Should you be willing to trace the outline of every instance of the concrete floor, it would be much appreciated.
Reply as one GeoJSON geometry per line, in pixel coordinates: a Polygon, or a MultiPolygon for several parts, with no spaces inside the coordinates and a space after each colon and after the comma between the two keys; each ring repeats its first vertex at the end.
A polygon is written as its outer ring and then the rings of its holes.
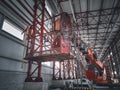
{"type": "MultiPolygon", "coordinates": [[[[120,87],[109,88],[109,87],[102,86],[98,86],[93,90],[120,90],[120,87]]],[[[52,90],[62,90],[58,88],[54,89],[49,89],[52,90]]]]}
{"type": "MultiPolygon", "coordinates": [[[[54,80],[56,81],[52,81],[51,87],[49,87],[49,90],[64,90],[66,80],[54,80]],[[62,89],[57,89],[60,88],[62,89]]],[[[120,85],[119,84],[115,84],[111,85],[114,87],[112,88],[111,86],[111,88],[107,86],[101,86],[94,84],[91,86],[96,89],[93,90],[120,90],[120,85]]],[[[67,81],[69,81],[68,79],[67,81]]],[[[71,80],[70,79],[70,81],[71,81],[71,80]]]]}
{"type": "Polygon", "coordinates": [[[115,86],[112,88],[113,87],[103,86],[96,86],[96,88],[95,86],[96,90],[120,90],[120,86],[115,86]]]}
{"type": "Polygon", "coordinates": [[[96,88],[98,89],[94,89],[97,90],[120,90],[120,88],[96,88]]]}

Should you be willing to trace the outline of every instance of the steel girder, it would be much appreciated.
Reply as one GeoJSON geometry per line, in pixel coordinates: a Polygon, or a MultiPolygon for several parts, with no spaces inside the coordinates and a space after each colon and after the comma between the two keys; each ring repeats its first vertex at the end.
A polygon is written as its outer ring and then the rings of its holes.
{"type": "MultiPolygon", "coordinates": [[[[99,10],[93,10],[89,11],[89,10],[85,12],[76,13],[75,16],[76,14],[76,19],[77,19],[80,32],[81,37],[83,35],[90,36],[88,37],[83,37],[84,40],[85,38],[89,40],[87,41],[91,41],[91,33],[96,36],[95,37],[94,41],[95,43],[94,47],[95,46],[97,45],[97,41],[99,40],[99,36],[103,38],[100,38],[101,42],[101,44],[104,44],[107,39],[107,38],[110,33],[110,29],[114,29],[113,31],[113,33],[115,32],[115,35],[117,31],[115,31],[114,30],[117,30],[119,27],[120,21],[118,21],[120,20],[116,21],[113,19],[112,19],[113,17],[116,18],[120,15],[118,13],[120,9],[120,7],[119,6],[115,6],[117,7],[102,9],[102,8],[99,10]],[[89,19],[89,22],[87,23],[88,20],[86,19],[89,19]],[[102,29],[103,30],[102,32],[104,33],[101,33],[101,31],[102,29]]],[[[75,25],[73,25],[73,28],[77,26],[75,25]]],[[[101,4],[102,6],[102,1],[101,4]]],[[[110,44],[109,42],[108,45],[110,44]]]]}
{"type": "MultiPolygon", "coordinates": [[[[45,4],[45,0],[43,0],[42,5],[42,10],[41,15],[42,19],[40,23],[37,18],[37,16],[38,2],[39,1],[35,0],[34,8],[33,23],[30,27],[27,27],[25,31],[26,33],[27,45],[26,56],[33,57],[35,53],[38,49],[39,48],[40,48],[39,51],[40,51],[39,53],[41,56],[42,52],[42,50],[43,46],[42,48],[43,42],[43,34],[44,30],[43,32],[44,28],[44,18],[45,4]],[[39,42],[40,44],[40,45],[38,44],[39,42]]],[[[27,77],[25,81],[26,82],[33,82],[33,81],[37,82],[41,82],[43,81],[41,75],[41,61],[37,61],[37,66],[32,72],[32,62],[34,61],[29,59],[28,62],[28,68],[27,77]],[[34,80],[32,76],[34,74],[37,69],[37,76],[36,76],[34,80]]]]}

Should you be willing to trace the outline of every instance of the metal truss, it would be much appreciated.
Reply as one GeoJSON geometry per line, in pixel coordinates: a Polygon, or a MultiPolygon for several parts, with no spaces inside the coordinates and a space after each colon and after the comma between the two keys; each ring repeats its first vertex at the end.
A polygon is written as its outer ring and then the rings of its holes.
{"type": "MultiPolygon", "coordinates": [[[[101,45],[105,44],[106,41],[109,34],[110,34],[110,33],[112,29],[114,34],[115,32],[116,34],[117,30],[119,27],[120,21],[117,20],[117,18],[119,15],[118,13],[120,9],[120,7],[116,6],[117,7],[103,9],[102,6],[103,3],[101,1],[101,9],[99,10],[93,10],[84,12],[76,13],[75,16],[76,14],[76,19],[77,19],[80,32],[81,37],[82,36],[84,35],[86,36],[82,38],[85,39],[85,37],[88,42],[89,40],[89,44],[93,39],[91,39],[93,35],[94,39],[95,37],[94,42],[94,49],[95,49],[98,39],[101,43],[101,45]],[[114,19],[112,18],[116,18],[116,22],[114,19]],[[116,31],[114,31],[115,29],[116,31]]],[[[113,38],[110,37],[109,41],[112,41],[113,38]]],[[[76,27],[76,25],[72,25],[75,27],[76,27]]],[[[107,43],[108,45],[111,43],[107,43]]]]}
{"type": "Polygon", "coordinates": [[[63,60],[65,61],[61,61],[59,62],[59,66],[58,71],[56,65],[55,66],[55,61],[53,61],[53,80],[58,80],[56,79],[61,80],[65,79],[63,80],[68,79],[75,79],[76,78],[75,69],[75,60],[63,60]]]}
{"type": "Polygon", "coordinates": [[[75,57],[70,53],[74,52],[71,50],[71,44],[70,29],[71,25],[69,16],[65,13],[62,13],[57,16],[55,16],[50,19],[45,18],[45,0],[42,0],[42,7],[41,12],[38,16],[37,14],[39,4],[40,5],[38,1],[36,0],[35,1],[34,10],[33,21],[31,25],[27,26],[27,27],[24,31],[26,34],[26,39],[27,43],[26,47],[27,46],[25,59],[29,60],[28,61],[28,72],[27,77],[25,81],[28,82],[33,82],[33,81],[37,82],[41,82],[43,81],[41,75],[41,62],[44,62],[53,61],[53,80],[57,79],[60,80],[62,79],[62,75],[66,75],[63,77],[67,76],[68,79],[71,79],[71,71],[74,79],[74,73],[72,68],[74,68],[74,64],[72,60],[75,57]],[[33,61],[37,62],[37,66],[32,72],[32,63],[33,61]],[[68,72],[67,74],[62,72],[63,70],[63,62],[64,64],[65,70],[69,71],[68,72]],[[37,69],[37,73],[38,73],[36,77],[33,77],[36,79],[33,79],[32,75],[34,75],[34,74],[37,69]],[[59,61],[59,68],[56,69],[56,61],[59,61]],[[47,26],[47,25],[45,24],[52,25],[48,27],[47,26]],[[59,75],[59,77],[58,78],[55,76],[59,75]],[[64,62],[64,60],[67,60],[67,62],[64,62]]]}
{"type": "Polygon", "coordinates": [[[41,62],[39,61],[37,61],[37,67],[32,71],[31,72],[32,68],[32,65],[33,59],[30,59],[31,58],[33,58],[37,51],[40,56],[42,53],[43,38],[44,22],[44,18],[45,4],[45,0],[43,0],[42,5],[42,10],[41,15],[42,19],[41,22],[38,20],[36,16],[37,16],[38,3],[37,0],[35,0],[34,9],[33,24],[29,26],[25,29],[26,34],[27,44],[26,57],[31,57],[29,58],[28,62],[28,70],[27,77],[25,81],[28,82],[32,82],[34,81],[39,82],[43,81],[41,75],[41,62]],[[38,71],[37,70],[37,75],[35,79],[35,81],[34,79],[33,81],[32,74],[34,74],[37,69],[38,71]]]}
{"type": "MultiPolygon", "coordinates": [[[[73,51],[71,47],[75,48],[75,44],[72,47],[71,43],[72,41],[70,36],[68,39],[70,49],[69,53],[63,53],[57,52],[61,49],[57,48],[54,48],[56,43],[58,40],[55,41],[56,35],[57,33],[58,35],[58,31],[54,31],[55,29],[55,21],[59,18],[60,18],[63,13],[58,13],[58,15],[51,17],[45,7],[45,0],[35,0],[31,1],[34,2],[34,7],[31,6],[27,1],[28,0],[24,0],[24,4],[21,0],[16,0],[17,3],[25,9],[27,14],[26,14],[11,0],[2,0],[0,1],[0,5],[6,8],[9,8],[10,11],[26,25],[28,25],[24,32],[25,32],[27,37],[26,38],[27,44],[26,55],[25,59],[29,60],[28,61],[28,70],[27,77],[25,81],[42,81],[41,72],[41,62],[53,61],[53,78],[54,80],[59,79],[59,80],[64,79],[70,79],[79,77],[78,73],[76,73],[78,68],[75,66],[77,62],[76,63],[76,59],[72,56],[75,55],[76,57],[75,53],[75,49],[73,51]],[[37,63],[37,67],[32,71],[32,63],[35,61],[37,63]],[[54,64],[58,61],[59,63],[59,68],[54,64]],[[37,71],[37,75],[33,77],[33,76],[36,71],[37,71]],[[69,54],[71,53],[74,55],[69,54]],[[26,15],[28,14],[29,16],[26,15]]],[[[75,17],[77,21],[77,25],[76,23],[72,23],[71,25],[68,25],[68,28],[71,28],[71,31],[77,33],[76,38],[80,37],[84,39],[90,43],[94,43],[94,49],[97,50],[99,55],[102,50],[104,54],[105,49],[103,51],[102,44],[103,46],[104,44],[106,49],[111,43],[115,34],[116,34],[119,28],[120,24],[119,18],[120,8],[120,1],[118,0],[118,3],[113,2],[112,7],[113,8],[103,8],[103,4],[104,0],[101,0],[101,2],[100,9],[96,10],[89,10],[90,4],[89,0],[87,0],[87,10],[84,12],[81,11],[81,3],[79,0],[80,12],[75,12],[75,17]],[[111,37],[108,39],[108,37],[111,33],[111,37]],[[107,39],[108,41],[106,44],[107,39]],[[101,45],[101,46],[97,46],[100,45],[101,45]]],[[[60,2],[69,1],[67,0],[58,0],[58,4],[60,7],[61,11],[63,11],[61,7],[60,2]]],[[[80,64],[81,68],[85,68],[84,67],[81,61],[78,62],[80,64]]],[[[62,29],[65,29],[65,26],[63,25],[62,29]]],[[[68,35],[71,36],[70,32],[66,32],[70,34],[68,35]]],[[[77,44],[80,41],[76,41],[77,44]]],[[[71,16],[71,15],[72,14],[68,15],[71,16]]]]}

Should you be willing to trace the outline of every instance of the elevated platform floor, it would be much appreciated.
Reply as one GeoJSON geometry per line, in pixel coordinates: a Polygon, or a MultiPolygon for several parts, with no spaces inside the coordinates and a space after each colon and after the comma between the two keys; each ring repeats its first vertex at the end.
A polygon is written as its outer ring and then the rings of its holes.
{"type": "Polygon", "coordinates": [[[61,53],[57,54],[44,54],[39,56],[29,57],[27,57],[23,58],[27,60],[40,61],[44,62],[49,61],[55,61],[53,60],[58,61],[65,60],[74,59],[74,55],[73,55],[69,53],[61,53]]]}

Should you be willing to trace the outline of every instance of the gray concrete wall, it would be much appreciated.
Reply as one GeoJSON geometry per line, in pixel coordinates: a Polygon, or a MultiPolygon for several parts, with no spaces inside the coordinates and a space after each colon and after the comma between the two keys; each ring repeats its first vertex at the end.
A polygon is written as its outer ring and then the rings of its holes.
{"type": "MultiPolygon", "coordinates": [[[[22,90],[25,78],[26,78],[27,67],[27,63],[24,63],[23,60],[24,42],[16,38],[1,30],[2,26],[2,21],[3,23],[4,16],[0,14],[0,90],[22,90]]],[[[44,82],[48,82],[49,85],[51,83],[52,73],[52,69],[49,67],[45,67],[47,66],[42,65],[42,74],[43,80],[44,82]]]]}

